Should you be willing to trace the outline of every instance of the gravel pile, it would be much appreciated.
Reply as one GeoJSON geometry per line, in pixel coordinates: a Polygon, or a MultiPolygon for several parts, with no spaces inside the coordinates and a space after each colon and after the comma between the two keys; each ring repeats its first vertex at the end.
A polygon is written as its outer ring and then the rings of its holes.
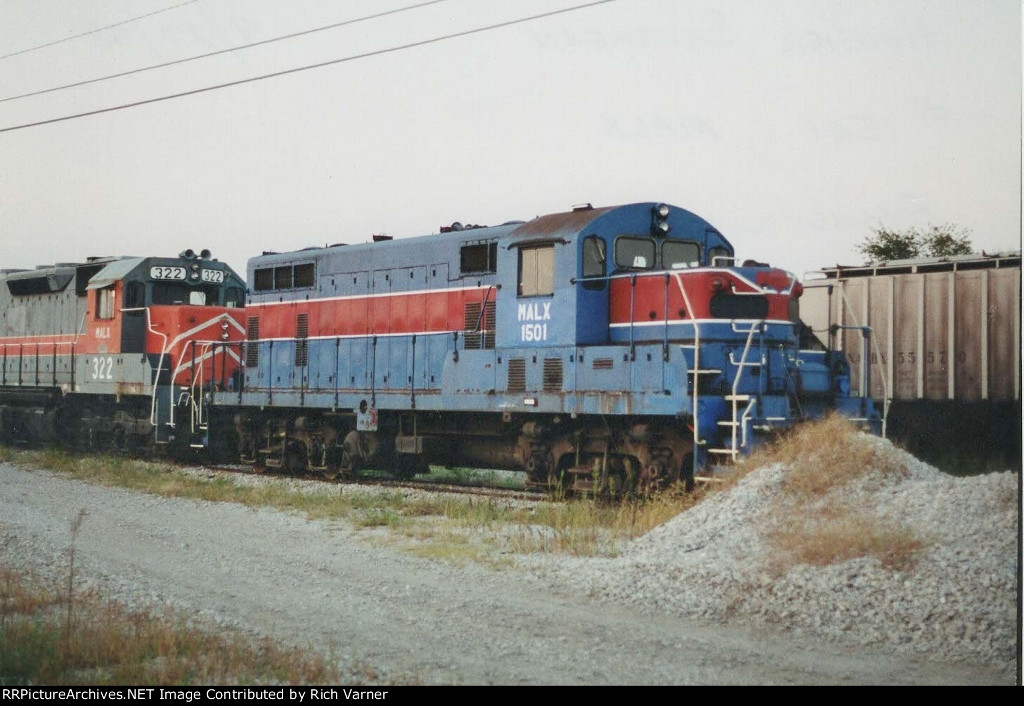
{"type": "Polygon", "coordinates": [[[766,538],[776,519],[784,468],[777,465],[753,471],[731,489],[715,495],[634,542],[617,559],[577,559],[537,565],[539,571],[597,599],[633,604],[653,613],[666,612],[690,617],[778,624],[802,634],[889,647],[938,659],[967,660],[1012,669],[1019,652],[1018,598],[1019,474],[1009,472],[962,478],[948,476],[881,439],[864,435],[860,443],[878,445],[879,452],[906,469],[896,476],[873,472],[840,491],[841,500],[906,528],[926,543],[909,569],[886,569],[877,558],[858,558],[827,566],[796,565],[779,572],[777,551],[766,538]]]}

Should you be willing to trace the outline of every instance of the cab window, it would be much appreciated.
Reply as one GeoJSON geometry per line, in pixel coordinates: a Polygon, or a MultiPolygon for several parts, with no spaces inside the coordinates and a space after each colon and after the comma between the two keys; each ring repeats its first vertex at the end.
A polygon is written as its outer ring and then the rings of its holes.
{"type": "Polygon", "coordinates": [[[115,295],[113,287],[102,288],[96,291],[96,319],[110,319],[114,318],[114,301],[115,295]]]}
{"type": "Polygon", "coordinates": [[[727,248],[720,246],[715,246],[710,249],[708,254],[709,260],[709,264],[712,266],[728,266],[733,264],[733,257],[727,248]]]}
{"type": "Polygon", "coordinates": [[[535,247],[519,249],[519,282],[518,287],[520,296],[534,296],[551,295],[554,291],[554,245],[535,247]]]}
{"type": "Polygon", "coordinates": [[[662,243],[662,269],[680,269],[700,266],[700,246],[698,242],[667,240],[662,243]]]}
{"type": "Polygon", "coordinates": [[[595,234],[584,239],[583,243],[581,275],[584,279],[583,287],[587,289],[600,290],[605,288],[606,280],[602,278],[606,275],[606,242],[595,234]]]}
{"type": "Polygon", "coordinates": [[[654,240],[649,238],[623,236],[618,238],[615,243],[615,264],[618,269],[651,269],[655,267],[656,261],[656,249],[654,240]]]}

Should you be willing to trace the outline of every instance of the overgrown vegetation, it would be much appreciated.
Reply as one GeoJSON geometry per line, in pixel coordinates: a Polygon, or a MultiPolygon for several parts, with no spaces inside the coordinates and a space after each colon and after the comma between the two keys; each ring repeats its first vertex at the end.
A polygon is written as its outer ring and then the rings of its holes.
{"type": "Polygon", "coordinates": [[[16,451],[4,450],[0,458],[29,467],[50,469],[81,480],[137,490],[163,496],[238,503],[254,507],[266,506],[301,512],[311,519],[346,520],[361,529],[385,528],[410,541],[405,547],[414,553],[459,561],[471,559],[503,564],[508,554],[559,553],[581,556],[615,556],[622,541],[640,536],[696,503],[702,494],[688,494],[673,488],[652,498],[613,502],[581,497],[564,502],[511,503],[500,499],[483,499],[469,495],[407,495],[397,491],[375,491],[353,485],[297,484],[283,477],[280,481],[252,484],[238,482],[227,474],[188,474],[170,465],[120,457],[81,456],[60,450],[16,451]]]}
{"type": "Polygon", "coordinates": [[[906,476],[909,470],[880,446],[858,432],[849,421],[838,415],[832,415],[821,421],[801,425],[755,453],[738,467],[738,474],[779,463],[784,469],[777,506],[769,515],[771,523],[763,529],[765,536],[779,552],[770,563],[780,573],[795,564],[827,565],[859,557],[876,557],[885,567],[900,570],[910,567],[917,552],[925,546],[925,541],[906,528],[844,498],[843,489],[854,483],[872,483],[880,476],[906,476]]]}
{"type": "Polygon", "coordinates": [[[7,686],[36,684],[59,685],[121,685],[274,684],[373,684],[379,682],[378,673],[363,663],[354,663],[344,668],[324,654],[293,648],[281,648],[269,639],[252,639],[221,630],[215,634],[168,612],[160,614],[130,609],[75,586],[74,550],[77,533],[87,515],[80,511],[72,522],[67,578],[51,588],[34,578],[0,566],[0,684],[7,686]]]}

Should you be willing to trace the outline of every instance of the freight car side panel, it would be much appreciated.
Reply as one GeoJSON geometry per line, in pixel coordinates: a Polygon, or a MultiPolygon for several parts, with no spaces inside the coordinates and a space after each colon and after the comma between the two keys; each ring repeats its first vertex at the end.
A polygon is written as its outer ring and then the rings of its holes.
{"type": "Polygon", "coordinates": [[[913,399],[923,394],[923,380],[925,356],[921,355],[923,336],[922,318],[916,315],[923,297],[923,277],[918,275],[888,278],[894,290],[893,301],[894,316],[900,324],[893,328],[893,340],[891,356],[892,366],[892,397],[899,399],[913,399]]]}
{"type": "MultiPolygon", "coordinates": [[[[914,261],[907,265],[879,266],[873,274],[813,282],[807,289],[801,315],[815,331],[825,333],[830,322],[846,326],[871,326],[871,396],[888,396],[896,400],[969,401],[1020,400],[1020,324],[1021,274],[1019,254],[1004,256],[914,261]],[[831,299],[825,285],[834,284],[831,299]]],[[[845,330],[837,338],[837,346],[851,358],[853,389],[859,389],[863,358],[859,331],[845,330]]]]}
{"type": "Polygon", "coordinates": [[[1021,366],[1020,348],[1021,336],[1021,283],[1020,270],[1006,269],[982,271],[987,283],[987,338],[984,345],[988,364],[987,383],[988,400],[1019,400],[1021,388],[1020,370],[1021,366]]]}
{"type": "Polygon", "coordinates": [[[953,363],[953,398],[963,401],[972,402],[982,399],[983,369],[988,360],[983,361],[981,346],[983,330],[987,329],[987,311],[983,310],[983,285],[981,272],[961,272],[954,280],[954,297],[953,308],[954,312],[953,363]]]}
{"type": "Polygon", "coordinates": [[[924,398],[931,400],[953,399],[951,358],[953,354],[953,321],[952,310],[955,304],[952,298],[953,286],[953,273],[930,273],[924,275],[924,310],[923,314],[925,370],[924,377],[924,398]]]}

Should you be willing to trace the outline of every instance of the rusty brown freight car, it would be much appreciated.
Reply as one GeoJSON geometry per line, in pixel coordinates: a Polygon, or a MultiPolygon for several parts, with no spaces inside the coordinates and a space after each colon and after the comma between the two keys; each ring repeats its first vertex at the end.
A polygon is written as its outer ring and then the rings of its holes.
{"type": "Polygon", "coordinates": [[[852,363],[854,389],[865,390],[875,399],[889,401],[889,436],[947,466],[967,457],[993,467],[1021,466],[1021,252],[1015,252],[894,261],[863,266],[824,268],[817,279],[806,280],[800,316],[823,343],[845,350],[852,363]],[[869,359],[865,361],[859,326],[871,327],[869,359]]]}

